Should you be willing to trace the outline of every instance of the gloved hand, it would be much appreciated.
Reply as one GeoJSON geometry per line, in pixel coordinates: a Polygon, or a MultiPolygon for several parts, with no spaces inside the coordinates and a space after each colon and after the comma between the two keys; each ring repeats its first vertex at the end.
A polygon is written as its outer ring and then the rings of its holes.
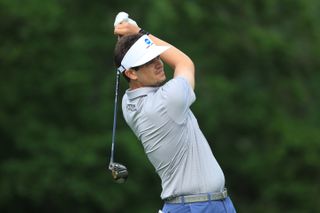
{"type": "Polygon", "coordinates": [[[124,12],[119,12],[116,17],[115,19],[114,26],[114,34],[119,36],[118,37],[118,38],[125,35],[135,34],[139,32],[140,29],[137,24],[133,19],[130,19],[128,14],[124,12]]]}
{"type": "Polygon", "coordinates": [[[115,26],[123,22],[127,22],[132,24],[138,26],[136,22],[132,19],[128,17],[130,16],[126,13],[124,12],[119,12],[116,17],[115,19],[114,26],[115,26]]]}

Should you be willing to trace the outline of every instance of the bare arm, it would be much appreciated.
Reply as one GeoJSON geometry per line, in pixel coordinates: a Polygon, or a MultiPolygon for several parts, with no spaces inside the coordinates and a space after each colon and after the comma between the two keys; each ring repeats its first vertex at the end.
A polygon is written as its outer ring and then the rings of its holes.
{"type": "MultiPolygon", "coordinates": [[[[190,84],[193,89],[194,89],[195,85],[195,68],[193,63],[191,59],[185,54],[177,48],[162,40],[153,35],[149,35],[149,36],[155,44],[163,46],[172,46],[168,50],[161,54],[161,59],[171,67],[174,71],[174,77],[176,77],[180,76],[185,78],[190,84]]],[[[120,36],[134,34],[138,33],[141,28],[135,25],[131,24],[127,22],[123,22],[115,26],[114,33],[115,34],[120,36]]]]}

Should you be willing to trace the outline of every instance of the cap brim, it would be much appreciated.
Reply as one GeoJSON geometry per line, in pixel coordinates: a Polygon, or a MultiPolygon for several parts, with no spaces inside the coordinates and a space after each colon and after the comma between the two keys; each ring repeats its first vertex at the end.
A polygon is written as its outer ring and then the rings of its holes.
{"type": "Polygon", "coordinates": [[[161,46],[154,45],[150,46],[144,55],[135,63],[130,67],[136,67],[144,64],[150,61],[164,52],[171,47],[169,46],[161,46]]]}

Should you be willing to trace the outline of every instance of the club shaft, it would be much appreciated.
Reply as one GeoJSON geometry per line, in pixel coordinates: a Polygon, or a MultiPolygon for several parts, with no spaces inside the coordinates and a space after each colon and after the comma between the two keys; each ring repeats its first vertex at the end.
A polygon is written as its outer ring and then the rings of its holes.
{"type": "Polygon", "coordinates": [[[111,150],[110,161],[109,165],[110,164],[114,162],[114,160],[115,145],[116,133],[117,118],[118,104],[118,95],[119,87],[120,73],[118,70],[116,75],[115,92],[114,109],[113,125],[112,134],[112,141],[111,150]]]}

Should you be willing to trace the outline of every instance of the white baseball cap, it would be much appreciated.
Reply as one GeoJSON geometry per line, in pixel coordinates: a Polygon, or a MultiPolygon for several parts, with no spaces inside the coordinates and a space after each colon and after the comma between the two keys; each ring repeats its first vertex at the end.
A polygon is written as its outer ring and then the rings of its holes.
{"type": "Polygon", "coordinates": [[[144,64],[148,62],[158,56],[165,51],[171,47],[169,46],[159,46],[153,43],[151,39],[146,35],[144,35],[138,39],[131,47],[125,55],[121,62],[121,65],[119,66],[117,70],[122,73],[123,72],[133,67],[136,67],[144,64]]]}

